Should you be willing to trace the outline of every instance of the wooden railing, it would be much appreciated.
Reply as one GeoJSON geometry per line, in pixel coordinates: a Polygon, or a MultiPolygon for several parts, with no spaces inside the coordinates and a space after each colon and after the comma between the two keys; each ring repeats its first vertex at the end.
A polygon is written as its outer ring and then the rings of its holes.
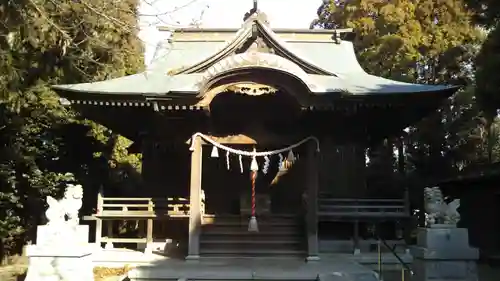
{"type": "Polygon", "coordinates": [[[382,220],[391,220],[410,217],[409,211],[404,199],[356,199],[320,198],[318,206],[318,215],[320,221],[348,221],[359,220],[363,221],[382,220]]]}
{"type": "Polygon", "coordinates": [[[359,225],[363,222],[378,224],[377,223],[385,221],[391,221],[396,222],[411,219],[409,205],[407,201],[403,199],[351,199],[329,198],[326,196],[320,196],[318,203],[318,222],[352,222],[353,226],[355,251],[360,250],[359,231],[359,225]]]}
{"type": "MultiPolygon", "coordinates": [[[[166,198],[154,198],[150,197],[138,198],[112,197],[104,197],[98,193],[97,205],[96,212],[90,216],[85,216],[83,220],[89,220],[96,221],[96,244],[101,245],[101,243],[145,243],[150,244],[153,240],[153,220],[166,220],[176,218],[188,218],[190,207],[189,199],[185,198],[176,198],[172,197],[166,198]],[[146,221],[146,237],[124,238],[113,238],[112,221],[125,221],[123,220],[134,221],[146,221]],[[102,236],[102,231],[103,221],[107,221],[107,232],[105,237],[102,236]]],[[[201,208],[202,216],[205,212],[205,202],[203,194],[202,196],[201,208]]],[[[140,232],[144,232],[142,228],[140,232]]]]}
{"type": "MultiPolygon", "coordinates": [[[[98,201],[97,211],[94,215],[95,217],[106,218],[124,218],[149,217],[153,218],[168,217],[189,217],[189,207],[190,209],[189,199],[185,198],[132,198],[110,197],[101,197],[98,201]]],[[[204,199],[201,203],[202,214],[204,211],[204,199]]]]}

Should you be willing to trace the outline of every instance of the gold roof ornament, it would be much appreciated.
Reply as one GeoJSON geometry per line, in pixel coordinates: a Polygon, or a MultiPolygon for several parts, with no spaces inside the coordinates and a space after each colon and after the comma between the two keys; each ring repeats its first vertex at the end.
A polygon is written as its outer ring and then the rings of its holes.
{"type": "Polygon", "coordinates": [[[277,89],[271,86],[258,83],[254,83],[250,82],[248,83],[241,83],[229,85],[226,89],[227,91],[231,91],[237,93],[244,94],[252,96],[258,96],[266,94],[271,94],[277,92],[277,89]]]}

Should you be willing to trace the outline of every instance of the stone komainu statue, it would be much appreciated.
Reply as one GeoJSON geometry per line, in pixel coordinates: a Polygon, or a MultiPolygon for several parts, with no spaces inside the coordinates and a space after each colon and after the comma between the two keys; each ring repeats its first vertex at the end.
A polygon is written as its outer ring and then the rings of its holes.
{"type": "Polygon", "coordinates": [[[49,225],[65,224],[78,225],[79,223],[79,211],[82,206],[83,193],[83,189],[81,185],[68,184],[64,193],[64,197],[60,200],[57,200],[50,196],[47,197],[47,203],[49,206],[45,213],[49,225]]]}
{"type": "Polygon", "coordinates": [[[460,199],[455,199],[449,203],[446,203],[443,197],[441,190],[437,187],[429,187],[424,189],[424,203],[426,214],[426,225],[431,226],[436,224],[440,224],[451,225],[456,226],[460,219],[460,215],[458,209],[460,206],[460,199]]]}

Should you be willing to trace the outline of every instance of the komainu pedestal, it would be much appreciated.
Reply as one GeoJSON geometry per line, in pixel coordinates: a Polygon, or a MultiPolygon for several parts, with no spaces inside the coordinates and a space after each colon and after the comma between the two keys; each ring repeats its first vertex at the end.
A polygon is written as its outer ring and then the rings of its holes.
{"type": "Polygon", "coordinates": [[[94,281],[93,274],[92,251],[87,247],[54,248],[46,248],[35,245],[30,245],[27,249],[26,253],[29,258],[29,266],[27,274],[26,281],[94,281]]]}
{"type": "Polygon", "coordinates": [[[464,228],[458,228],[452,225],[443,225],[435,224],[430,227],[418,229],[417,240],[417,246],[412,248],[412,253],[414,260],[412,265],[415,273],[414,281],[426,281],[430,280],[437,281],[451,280],[456,281],[478,281],[477,266],[477,261],[479,257],[479,253],[477,249],[469,246],[468,237],[468,230],[464,228]]]}
{"type": "Polygon", "coordinates": [[[88,242],[89,227],[84,225],[79,225],[78,213],[81,206],[82,191],[80,185],[68,185],[63,199],[57,200],[51,197],[46,198],[49,206],[46,212],[48,224],[38,226],[36,244],[28,246],[26,252],[29,259],[29,264],[26,279],[26,281],[94,281],[93,272],[92,253],[94,249],[88,242]]]}

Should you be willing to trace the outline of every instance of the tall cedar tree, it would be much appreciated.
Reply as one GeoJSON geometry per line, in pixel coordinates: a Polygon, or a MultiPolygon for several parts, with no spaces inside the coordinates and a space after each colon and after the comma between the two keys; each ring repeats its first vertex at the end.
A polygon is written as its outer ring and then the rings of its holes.
{"type": "Polygon", "coordinates": [[[476,12],[474,19],[475,21],[489,31],[488,36],[481,49],[476,61],[476,70],[475,74],[476,80],[476,96],[483,111],[487,121],[488,135],[488,159],[490,163],[499,159],[494,159],[494,149],[499,145],[497,137],[498,131],[495,124],[500,106],[500,83],[496,74],[500,66],[500,26],[499,22],[500,16],[500,2],[492,0],[466,0],[468,6],[476,12]]]}
{"type": "MultiPolygon", "coordinates": [[[[476,28],[472,22],[472,13],[467,10],[462,0],[399,0],[389,1],[367,0],[334,0],[325,2],[318,8],[318,18],[310,26],[330,29],[337,28],[353,28],[356,34],[355,46],[360,63],[369,73],[401,81],[434,84],[438,83],[468,85],[472,83],[473,77],[471,65],[483,36],[480,30],[476,28]]],[[[469,104],[456,104],[464,100],[471,101],[470,90],[459,94],[455,99],[411,130],[407,140],[411,143],[407,144],[408,167],[414,172],[427,177],[439,178],[476,159],[475,148],[481,144],[477,137],[475,114],[477,110],[469,104]],[[457,122],[464,122],[464,117],[468,122],[466,127],[457,125],[457,122]],[[462,153],[456,153],[458,147],[462,148],[462,153]]],[[[394,168],[394,163],[383,164],[378,161],[372,161],[372,174],[387,178],[387,169],[373,166],[382,165],[394,168]]],[[[384,157],[385,161],[393,161],[393,157],[384,157]]],[[[373,150],[370,155],[378,155],[373,150]]]]}
{"type": "Polygon", "coordinates": [[[76,115],[61,106],[58,97],[48,88],[54,84],[88,82],[135,73],[143,68],[143,47],[137,36],[137,8],[140,0],[81,0],[77,1],[7,0],[0,3],[0,74],[0,171],[0,233],[2,253],[19,250],[29,230],[33,230],[35,225],[41,222],[46,196],[59,194],[63,183],[75,179],[68,172],[80,177],[79,182],[90,182],[99,175],[94,173],[109,162],[102,158],[107,148],[109,158],[114,153],[121,159],[129,157],[123,154],[123,148],[116,148],[116,142],[110,132],[89,121],[80,121],[76,115]]]}

